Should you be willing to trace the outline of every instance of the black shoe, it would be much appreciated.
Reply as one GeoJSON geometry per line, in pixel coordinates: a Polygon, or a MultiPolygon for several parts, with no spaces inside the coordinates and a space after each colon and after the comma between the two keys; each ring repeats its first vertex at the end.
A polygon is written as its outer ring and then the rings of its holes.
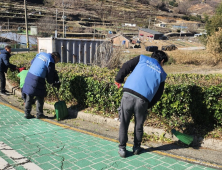
{"type": "Polygon", "coordinates": [[[124,148],[125,149],[119,148],[119,151],[118,152],[120,156],[121,157],[125,158],[126,156],[126,149],[124,148]]]}
{"type": "Polygon", "coordinates": [[[9,95],[5,93],[7,92],[1,92],[0,95],[4,96],[8,96],[9,95]]]}
{"type": "Polygon", "coordinates": [[[133,153],[136,155],[140,154],[140,153],[142,150],[143,149],[139,146],[137,147],[133,146],[133,153]]]}
{"type": "Polygon", "coordinates": [[[35,118],[34,117],[34,116],[30,114],[25,115],[27,114],[25,114],[24,118],[29,119],[35,118]]]}
{"type": "Polygon", "coordinates": [[[12,93],[7,90],[4,90],[5,93],[12,93]]]}
{"type": "Polygon", "coordinates": [[[36,118],[39,119],[44,118],[42,119],[47,118],[49,118],[43,114],[39,114],[41,115],[36,115],[36,118]]]}

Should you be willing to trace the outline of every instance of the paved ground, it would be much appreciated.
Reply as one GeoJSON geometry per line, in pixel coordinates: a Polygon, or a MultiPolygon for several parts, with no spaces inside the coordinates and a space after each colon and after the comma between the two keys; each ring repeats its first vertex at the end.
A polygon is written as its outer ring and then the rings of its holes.
{"type": "Polygon", "coordinates": [[[35,118],[28,120],[24,118],[24,114],[19,110],[3,103],[0,103],[0,169],[19,169],[31,169],[35,170],[42,169],[51,170],[58,169],[135,169],[165,169],[193,169],[197,170],[202,169],[213,169],[205,165],[201,165],[184,161],[170,157],[166,154],[166,155],[156,153],[151,149],[147,148],[139,155],[133,155],[132,152],[131,145],[127,146],[128,151],[127,158],[120,158],[117,152],[118,143],[114,140],[81,130],[47,120],[39,120],[35,118]]]}
{"type": "MultiPolygon", "coordinates": [[[[118,146],[118,127],[112,127],[99,121],[95,122],[88,122],[84,114],[80,114],[73,125],[69,124],[68,120],[60,122],[50,119],[40,120],[34,119],[28,120],[24,119],[22,100],[14,95],[4,96],[0,96],[0,170],[19,169],[29,169],[33,170],[44,169],[115,169],[169,169],[174,170],[181,169],[222,169],[221,151],[205,149],[182,147],[172,144],[155,143],[150,141],[144,147],[142,154],[136,155],[132,155],[132,144],[133,138],[129,135],[129,140],[127,158],[120,158],[117,152],[118,146]]],[[[32,113],[36,114],[34,108],[32,113]]],[[[18,90],[16,94],[21,94],[18,90]]],[[[89,118],[93,119],[92,114],[89,118]]],[[[12,88],[7,89],[12,91],[12,88]]]]}

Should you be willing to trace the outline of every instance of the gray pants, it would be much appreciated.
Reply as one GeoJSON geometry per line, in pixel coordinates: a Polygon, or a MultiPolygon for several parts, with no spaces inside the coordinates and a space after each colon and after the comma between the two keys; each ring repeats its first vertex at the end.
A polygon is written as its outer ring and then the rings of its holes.
{"type": "MultiPolygon", "coordinates": [[[[32,108],[32,106],[34,99],[35,96],[27,95],[26,96],[25,109],[25,113],[26,115],[30,115],[32,108]]],[[[37,103],[36,107],[37,115],[42,115],[43,113],[44,97],[36,96],[37,103]]]]}
{"type": "Polygon", "coordinates": [[[128,130],[129,124],[133,114],[134,114],[135,121],[134,134],[134,146],[137,147],[141,145],[143,133],[143,126],[145,119],[146,121],[147,114],[148,102],[138,97],[126,92],[124,92],[123,95],[121,102],[121,106],[119,112],[120,119],[119,138],[119,143],[120,141],[119,148],[120,148],[124,149],[128,140],[128,130]]]}

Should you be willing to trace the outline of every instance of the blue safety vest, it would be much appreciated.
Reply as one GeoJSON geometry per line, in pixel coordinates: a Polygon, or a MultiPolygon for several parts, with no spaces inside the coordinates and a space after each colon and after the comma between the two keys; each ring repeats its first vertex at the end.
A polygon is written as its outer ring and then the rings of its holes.
{"type": "Polygon", "coordinates": [[[160,83],[164,82],[166,79],[167,74],[165,72],[161,66],[156,59],[152,58],[149,57],[144,55],[140,55],[140,59],[139,62],[127,79],[124,85],[124,88],[127,88],[132,90],[140,94],[146,98],[151,102],[159,87],[160,83]]]}
{"type": "Polygon", "coordinates": [[[38,77],[45,78],[46,78],[46,75],[48,67],[50,62],[54,63],[54,59],[52,58],[51,54],[42,52],[38,54],[37,54],[33,61],[29,71],[30,73],[38,77]]]}

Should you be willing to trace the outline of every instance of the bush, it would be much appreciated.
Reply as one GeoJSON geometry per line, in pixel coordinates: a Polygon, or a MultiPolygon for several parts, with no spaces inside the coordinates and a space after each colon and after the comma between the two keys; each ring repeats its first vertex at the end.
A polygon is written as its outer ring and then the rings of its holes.
{"type": "MultiPolygon", "coordinates": [[[[173,74],[167,76],[165,90],[160,101],[153,107],[153,111],[168,119],[172,119],[172,117],[179,117],[182,123],[186,123],[191,120],[192,120],[196,123],[205,125],[215,123],[218,125],[222,125],[222,89],[221,85],[222,81],[222,75],[210,75],[188,74],[173,74]]],[[[59,92],[60,100],[64,100],[68,106],[78,105],[79,108],[92,107],[104,113],[108,113],[111,115],[117,114],[117,108],[119,107],[122,95],[122,88],[118,89],[114,84],[114,79],[118,71],[117,69],[113,69],[101,68],[97,66],[89,66],[82,64],[59,63],[55,66],[59,73],[59,77],[62,84],[59,92]]],[[[31,59],[33,58],[33,55],[26,56],[23,54],[19,54],[14,56],[10,59],[12,63],[17,64],[19,63],[23,66],[29,68],[31,59]]],[[[57,99],[52,90],[51,85],[47,84],[48,95],[46,100],[52,102],[57,99]]],[[[8,71],[8,78],[18,83],[17,73],[8,71]]]]}
{"type": "Polygon", "coordinates": [[[208,36],[207,45],[207,50],[212,59],[212,62],[213,60],[214,64],[216,64],[220,61],[222,60],[222,30],[220,27],[219,29],[216,33],[215,31],[211,36],[208,36]]]}

